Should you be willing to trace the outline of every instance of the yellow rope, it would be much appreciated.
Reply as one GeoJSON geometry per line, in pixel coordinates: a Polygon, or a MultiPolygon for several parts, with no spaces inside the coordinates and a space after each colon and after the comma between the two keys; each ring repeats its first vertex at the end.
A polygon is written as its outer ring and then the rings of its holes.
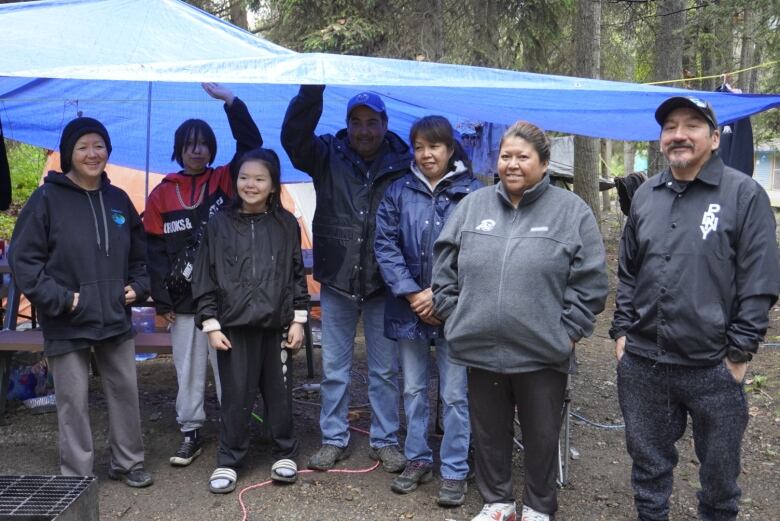
{"type": "Polygon", "coordinates": [[[646,85],[657,85],[681,82],[693,81],[707,79],[717,78],[730,75],[734,75],[751,70],[765,67],[780,63],[779,59],[774,61],[768,62],[758,65],[722,74],[718,74],[691,78],[685,78],[673,80],[668,80],[643,83],[646,85]]]}

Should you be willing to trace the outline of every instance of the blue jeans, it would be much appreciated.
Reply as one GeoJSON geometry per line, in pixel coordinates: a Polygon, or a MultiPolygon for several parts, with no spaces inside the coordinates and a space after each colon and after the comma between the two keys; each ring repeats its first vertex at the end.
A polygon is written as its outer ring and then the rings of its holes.
{"type": "Polygon", "coordinates": [[[398,444],[397,434],[399,422],[398,351],[397,343],[384,337],[384,294],[359,303],[323,285],[321,289],[322,335],[322,355],[323,377],[321,384],[321,408],[320,425],[323,443],[346,448],[349,442],[349,434],[347,417],[350,397],[349,387],[357,322],[362,313],[366,345],[368,373],[368,396],[372,411],[370,431],[370,445],[375,448],[398,444]]]}
{"type": "MultiPolygon", "coordinates": [[[[449,357],[449,346],[443,338],[435,340],[437,365],[439,374],[439,391],[443,408],[444,434],[440,448],[441,468],[441,478],[462,480],[466,478],[469,470],[467,460],[470,436],[468,401],[467,396],[467,372],[465,367],[454,364],[449,357]]],[[[404,376],[404,406],[406,414],[407,432],[404,450],[408,461],[420,460],[432,463],[433,456],[427,440],[430,413],[428,395],[430,364],[430,340],[398,340],[402,368],[404,376]]]]}

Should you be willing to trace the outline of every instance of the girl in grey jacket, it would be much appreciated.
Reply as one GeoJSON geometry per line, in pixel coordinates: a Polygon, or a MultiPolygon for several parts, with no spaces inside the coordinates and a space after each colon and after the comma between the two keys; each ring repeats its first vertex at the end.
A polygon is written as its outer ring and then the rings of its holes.
{"type": "Polygon", "coordinates": [[[454,211],[434,247],[433,291],[436,314],[445,321],[445,334],[453,361],[468,367],[468,388],[473,440],[476,447],[476,481],[486,506],[474,520],[512,519],[515,510],[511,479],[512,425],[516,407],[523,434],[526,470],[522,520],[527,521],[548,521],[557,509],[556,454],[564,392],[576,342],[592,333],[596,315],[603,310],[608,290],[604,247],[595,218],[587,205],[575,194],[550,185],[546,171],[549,161],[549,141],[542,130],[527,122],[518,122],[507,130],[501,141],[497,168],[502,182],[478,191],[463,200],[454,211]]]}

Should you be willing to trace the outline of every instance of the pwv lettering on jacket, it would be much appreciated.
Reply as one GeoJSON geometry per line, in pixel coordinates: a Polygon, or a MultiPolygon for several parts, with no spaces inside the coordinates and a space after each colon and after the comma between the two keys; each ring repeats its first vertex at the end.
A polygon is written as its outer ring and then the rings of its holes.
{"type": "Polygon", "coordinates": [[[187,230],[191,230],[193,227],[191,222],[189,218],[185,218],[163,223],[164,224],[163,230],[165,234],[174,233],[187,230]]]}
{"type": "Polygon", "coordinates": [[[703,213],[702,224],[699,226],[704,240],[706,240],[709,232],[717,230],[718,220],[716,213],[720,211],[720,204],[710,204],[707,211],[703,213]]]}

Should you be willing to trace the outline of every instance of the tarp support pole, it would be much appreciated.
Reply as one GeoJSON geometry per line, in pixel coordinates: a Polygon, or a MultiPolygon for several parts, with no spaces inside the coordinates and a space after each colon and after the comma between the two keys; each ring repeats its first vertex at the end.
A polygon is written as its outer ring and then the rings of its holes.
{"type": "Polygon", "coordinates": [[[145,187],[144,200],[148,199],[149,191],[150,161],[150,152],[151,118],[152,90],[152,84],[151,80],[148,84],[147,113],[147,125],[145,171],[145,187]]]}

